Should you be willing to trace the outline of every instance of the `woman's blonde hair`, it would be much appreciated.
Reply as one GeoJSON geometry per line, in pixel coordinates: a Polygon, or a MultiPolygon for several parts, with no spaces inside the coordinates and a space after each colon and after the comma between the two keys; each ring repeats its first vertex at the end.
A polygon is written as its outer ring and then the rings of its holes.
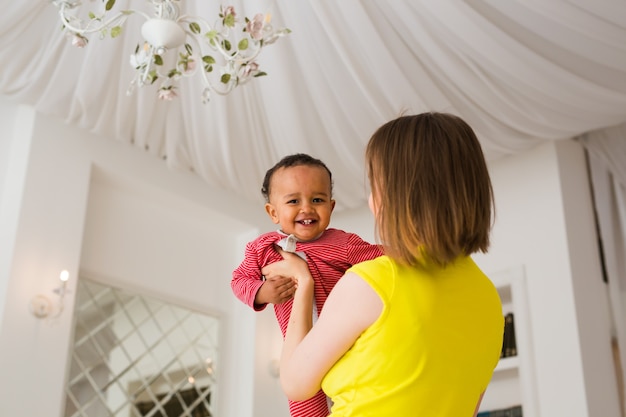
{"type": "Polygon", "coordinates": [[[469,255],[477,251],[486,252],[489,245],[489,235],[495,210],[492,186],[481,146],[472,128],[459,117],[445,113],[425,113],[411,116],[402,116],[383,125],[373,134],[366,148],[366,164],[373,196],[378,212],[376,226],[377,235],[384,247],[386,254],[405,264],[415,265],[421,262],[425,256],[439,265],[445,265],[462,255],[469,255]]]}

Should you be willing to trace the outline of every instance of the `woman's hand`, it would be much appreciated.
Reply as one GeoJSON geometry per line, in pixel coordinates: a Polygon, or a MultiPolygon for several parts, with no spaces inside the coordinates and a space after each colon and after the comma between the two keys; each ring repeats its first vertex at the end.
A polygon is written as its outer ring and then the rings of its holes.
{"type": "Polygon", "coordinates": [[[293,278],[296,282],[296,294],[299,293],[311,291],[312,294],[314,283],[306,262],[297,255],[283,250],[277,246],[276,250],[280,253],[284,260],[267,265],[261,271],[268,281],[282,277],[288,277],[293,278]]]}
{"type": "Polygon", "coordinates": [[[257,292],[254,302],[256,306],[260,306],[271,303],[274,304],[282,304],[292,299],[294,295],[296,287],[295,286],[295,280],[290,277],[285,277],[279,276],[270,278],[266,277],[264,282],[257,292]]]}

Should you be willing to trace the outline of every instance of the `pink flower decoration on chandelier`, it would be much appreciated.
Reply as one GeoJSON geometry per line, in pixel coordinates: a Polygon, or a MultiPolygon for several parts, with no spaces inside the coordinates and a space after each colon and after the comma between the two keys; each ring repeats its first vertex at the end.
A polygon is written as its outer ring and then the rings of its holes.
{"type": "Polygon", "coordinates": [[[86,46],[88,42],[87,38],[79,34],[74,34],[72,38],[72,46],[79,48],[82,48],[86,46]]]}
{"type": "Polygon", "coordinates": [[[256,14],[253,19],[248,21],[246,26],[246,30],[249,34],[254,40],[259,40],[263,39],[263,29],[265,17],[261,14],[256,14]]]}
{"type": "Polygon", "coordinates": [[[223,12],[224,16],[227,16],[232,15],[233,18],[237,17],[236,16],[236,14],[234,6],[228,6],[224,8],[223,12]]]}
{"type": "Polygon", "coordinates": [[[243,67],[242,76],[243,77],[249,77],[247,76],[253,75],[259,71],[259,65],[255,62],[251,62],[243,67]]]}
{"type": "Polygon", "coordinates": [[[196,61],[192,59],[188,59],[187,61],[183,63],[183,72],[186,74],[191,74],[195,71],[196,67],[196,61]]]}
{"type": "Polygon", "coordinates": [[[169,87],[171,88],[163,88],[159,89],[158,94],[158,98],[161,100],[167,101],[171,101],[178,96],[174,89],[174,88],[169,87]]]}

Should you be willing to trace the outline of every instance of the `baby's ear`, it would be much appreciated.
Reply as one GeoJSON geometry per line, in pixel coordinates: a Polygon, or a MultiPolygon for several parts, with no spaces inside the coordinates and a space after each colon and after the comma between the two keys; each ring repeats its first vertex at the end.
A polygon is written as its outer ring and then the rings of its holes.
{"type": "Polygon", "coordinates": [[[274,206],[270,203],[266,203],[265,205],[265,209],[267,213],[271,219],[275,224],[279,224],[279,218],[276,210],[274,206]]]}
{"type": "Polygon", "coordinates": [[[334,199],[332,199],[331,202],[331,212],[333,211],[335,207],[335,203],[336,203],[334,199]]]}

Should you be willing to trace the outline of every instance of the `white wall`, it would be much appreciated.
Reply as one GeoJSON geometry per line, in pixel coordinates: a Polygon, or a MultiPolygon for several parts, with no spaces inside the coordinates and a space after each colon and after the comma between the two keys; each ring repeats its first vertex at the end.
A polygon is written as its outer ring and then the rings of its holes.
{"type": "Polygon", "coordinates": [[[535,379],[538,407],[541,416],[560,415],[583,416],[619,416],[616,383],[611,361],[608,308],[604,285],[602,281],[593,214],[583,150],[579,143],[572,141],[561,141],[540,146],[529,152],[490,164],[497,202],[497,218],[494,230],[492,249],[488,255],[475,257],[486,271],[497,271],[521,265],[526,272],[535,373],[535,379]]]}
{"type": "Polygon", "coordinates": [[[24,106],[18,107],[0,100],[0,123],[2,134],[0,142],[0,329],[2,328],[3,316],[9,282],[10,269],[13,256],[13,249],[16,233],[16,226],[18,221],[27,166],[28,155],[30,151],[32,121],[34,117],[34,111],[24,106]]]}
{"type": "MultiPolygon", "coordinates": [[[[34,318],[28,311],[29,301],[39,292],[49,294],[58,283],[58,277],[61,269],[68,269],[75,280],[78,269],[84,213],[89,177],[89,163],[80,158],[80,150],[67,148],[60,155],[58,144],[52,140],[38,140],[37,136],[43,138],[46,132],[35,133],[36,124],[17,118],[12,127],[14,131],[29,132],[34,128],[32,138],[25,138],[20,135],[11,136],[13,150],[20,147],[20,140],[31,141],[30,155],[19,161],[11,159],[8,172],[10,178],[19,178],[22,172],[26,173],[20,196],[11,191],[7,197],[15,204],[19,204],[19,216],[2,219],[12,223],[15,231],[12,256],[6,269],[1,271],[2,275],[0,282],[6,282],[6,297],[3,306],[2,326],[0,330],[0,366],[2,377],[0,381],[0,415],[60,415],[63,384],[69,342],[71,313],[51,322],[45,322],[34,318]],[[36,402],[27,394],[37,392],[36,402]]],[[[69,311],[73,310],[71,296],[65,304],[69,311]]]]}
{"type": "MultiPolygon", "coordinates": [[[[281,337],[271,309],[256,314],[233,297],[229,289],[230,271],[243,257],[243,245],[256,234],[271,227],[261,207],[242,203],[230,194],[210,189],[192,175],[168,171],[163,163],[141,151],[70,128],[22,109],[22,117],[14,117],[3,129],[11,144],[2,143],[0,150],[21,149],[17,158],[0,157],[0,223],[2,227],[0,264],[0,416],[61,416],[73,299],[69,298],[64,315],[52,323],[36,319],[27,310],[28,301],[39,292],[51,295],[61,269],[69,269],[73,281],[79,273],[126,288],[144,291],[167,301],[180,302],[194,309],[219,314],[224,323],[223,348],[218,404],[220,417],[245,417],[288,416],[285,399],[269,369],[271,361],[279,356],[281,337]],[[38,392],[37,401],[32,401],[32,392],[38,392]]],[[[568,141],[544,145],[525,153],[490,164],[497,203],[497,217],[490,254],[476,256],[476,260],[488,273],[522,266],[526,273],[531,314],[533,354],[536,360],[537,405],[541,416],[564,415],[580,417],[617,416],[618,404],[608,338],[608,310],[599,267],[595,234],[582,151],[576,142],[568,141]]],[[[374,242],[373,219],[367,207],[334,214],[331,226],[356,232],[374,242]]]]}
{"type": "Polygon", "coordinates": [[[228,195],[209,188],[194,175],[169,171],[162,162],[138,150],[76,130],[44,117],[31,117],[29,121],[18,120],[9,131],[32,132],[32,136],[16,135],[10,138],[13,150],[21,142],[33,144],[22,160],[5,158],[1,171],[12,187],[2,187],[2,202],[12,202],[11,210],[3,210],[1,221],[13,228],[15,243],[11,248],[11,239],[3,240],[3,247],[11,250],[12,256],[3,250],[7,267],[0,271],[2,290],[7,295],[0,305],[4,314],[0,329],[0,415],[30,415],[47,416],[62,415],[64,396],[63,392],[70,337],[75,281],[80,274],[120,287],[142,292],[201,311],[218,315],[222,321],[220,362],[216,365],[220,378],[216,396],[218,416],[252,416],[252,405],[254,349],[256,315],[242,313],[230,290],[230,273],[239,261],[237,246],[241,234],[257,228],[237,219],[260,222],[264,214],[228,195]],[[39,320],[29,313],[27,304],[35,294],[42,293],[54,299],[53,288],[58,285],[58,275],[63,268],[72,273],[64,313],[56,320],[39,320]],[[228,217],[211,208],[211,204],[234,216],[228,217]],[[13,188],[24,194],[23,202],[16,198],[13,188]],[[24,172],[25,184],[21,188],[18,179],[24,172]],[[32,392],[38,393],[37,401],[32,400],[32,392]]]}

